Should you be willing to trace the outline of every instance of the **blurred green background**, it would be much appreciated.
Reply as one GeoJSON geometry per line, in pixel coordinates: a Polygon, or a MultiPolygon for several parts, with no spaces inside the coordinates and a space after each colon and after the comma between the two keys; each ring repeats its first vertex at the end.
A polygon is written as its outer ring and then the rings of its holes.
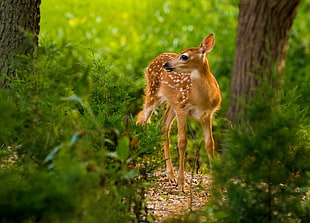
{"type": "MultiPolygon", "coordinates": [[[[198,46],[203,38],[210,33],[215,33],[216,39],[215,47],[209,57],[211,68],[221,87],[223,99],[222,111],[226,112],[229,90],[231,72],[233,64],[239,0],[199,0],[195,1],[179,0],[150,0],[146,1],[130,0],[95,0],[91,1],[71,0],[44,0],[41,6],[41,27],[40,42],[49,41],[55,42],[64,40],[80,48],[79,56],[85,58],[92,50],[108,58],[112,65],[112,74],[115,78],[124,77],[127,81],[129,94],[139,100],[137,104],[142,105],[141,97],[144,84],[143,73],[149,62],[160,53],[167,52],[178,52],[190,46],[198,46]]],[[[310,0],[304,0],[301,4],[291,32],[288,48],[287,73],[288,78],[303,85],[309,83],[309,78],[307,74],[309,68],[310,32],[308,24],[310,23],[310,0]]],[[[134,114],[137,109],[133,109],[134,114]]]]}

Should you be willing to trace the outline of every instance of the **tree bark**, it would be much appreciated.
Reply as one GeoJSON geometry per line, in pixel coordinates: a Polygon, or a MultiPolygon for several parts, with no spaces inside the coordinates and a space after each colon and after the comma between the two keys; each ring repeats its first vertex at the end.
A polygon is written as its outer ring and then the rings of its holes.
{"type": "Polygon", "coordinates": [[[300,0],[240,0],[236,47],[232,77],[229,106],[227,116],[234,124],[240,121],[244,112],[243,108],[239,104],[240,99],[247,104],[246,98],[254,94],[253,89],[259,86],[257,77],[262,79],[271,78],[272,71],[275,70],[281,75],[285,65],[286,51],[289,34],[293,21],[295,17],[300,0]]]}
{"type": "MultiPolygon", "coordinates": [[[[40,8],[41,0],[1,0],[0,3],[0,73],[3,77],[3,74],[11,75],[15,72],[10,66],[14,55],[21,54],[31,54],[38,45],[38,36],[40,28],[39,24],[40,20],[40,8]]],[[[2,81],[3,81],[1,77],[0,82],[0,87],[2,81]]]]}

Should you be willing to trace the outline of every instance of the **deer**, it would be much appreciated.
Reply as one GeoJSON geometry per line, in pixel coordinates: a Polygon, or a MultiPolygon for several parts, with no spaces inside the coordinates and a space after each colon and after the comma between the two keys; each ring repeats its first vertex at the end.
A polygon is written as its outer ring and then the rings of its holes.
{"type": "Polygon", "coordinates": [[[154,59],[145,70],[145,78],[147,83],[145,89],[145,94],[143,110],[138,115],[136,124],[145,125],[148,123],[153,112],[162,102],[167,102],[166,110],[164,114],[162,131],[164,132],[162,137],[164,149],[164,155],[166,162],[166,175],[170,183],[178,186],[178,190],[185,192],[184,159],[187,143],[186,121],[190,117],[201,122],[207,153],[210,161],[214,156],[215,146],[212,131],[212,119],[213,115],[219,108],[222,100],[219,85],[210,70],[208,59],[206,54],[212,51],[214,44],[214,35],[212,33],[205,37],[199,47],[191,47],[184,50],[179,54],[171,53],[165,53],[161,54],[154,59]],[[179,157],[179,164],[178,177],[176,182],[174,175],[169,146],[169,141],[172,123],[176,118],[177,122],[177,133],[179,157]]]}

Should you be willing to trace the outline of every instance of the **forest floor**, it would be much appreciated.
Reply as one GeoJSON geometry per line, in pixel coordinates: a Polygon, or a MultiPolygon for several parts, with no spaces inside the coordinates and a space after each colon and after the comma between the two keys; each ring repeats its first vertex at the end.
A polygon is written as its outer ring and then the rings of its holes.
{"type": "Polygon", "coordinates": [[[157,178],[156,185],[150,189],[147,193],[146,198],[146,203],[148,215],[151,215],[154,221],[151,222],[161,222],[166,219],[171,218],[175,215],[185,214],[203,207],[206,203],[210,195],[211,182],[211,177],[203,175],[185,172],[185,192],[179,192],[176,185],[171,185],[168,181],[165,174],[165,170],[160,170],[154,173],[157,178]]]}

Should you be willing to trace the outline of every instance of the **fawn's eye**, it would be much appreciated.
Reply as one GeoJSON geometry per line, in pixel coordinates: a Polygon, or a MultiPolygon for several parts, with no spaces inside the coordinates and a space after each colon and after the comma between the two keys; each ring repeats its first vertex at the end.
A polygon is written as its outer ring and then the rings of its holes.
{"type": "Polygon", "coordinates": [[[184,61],[188,60],[189,57],[186,55],[181,55],[180,59],[184,61]]]}

